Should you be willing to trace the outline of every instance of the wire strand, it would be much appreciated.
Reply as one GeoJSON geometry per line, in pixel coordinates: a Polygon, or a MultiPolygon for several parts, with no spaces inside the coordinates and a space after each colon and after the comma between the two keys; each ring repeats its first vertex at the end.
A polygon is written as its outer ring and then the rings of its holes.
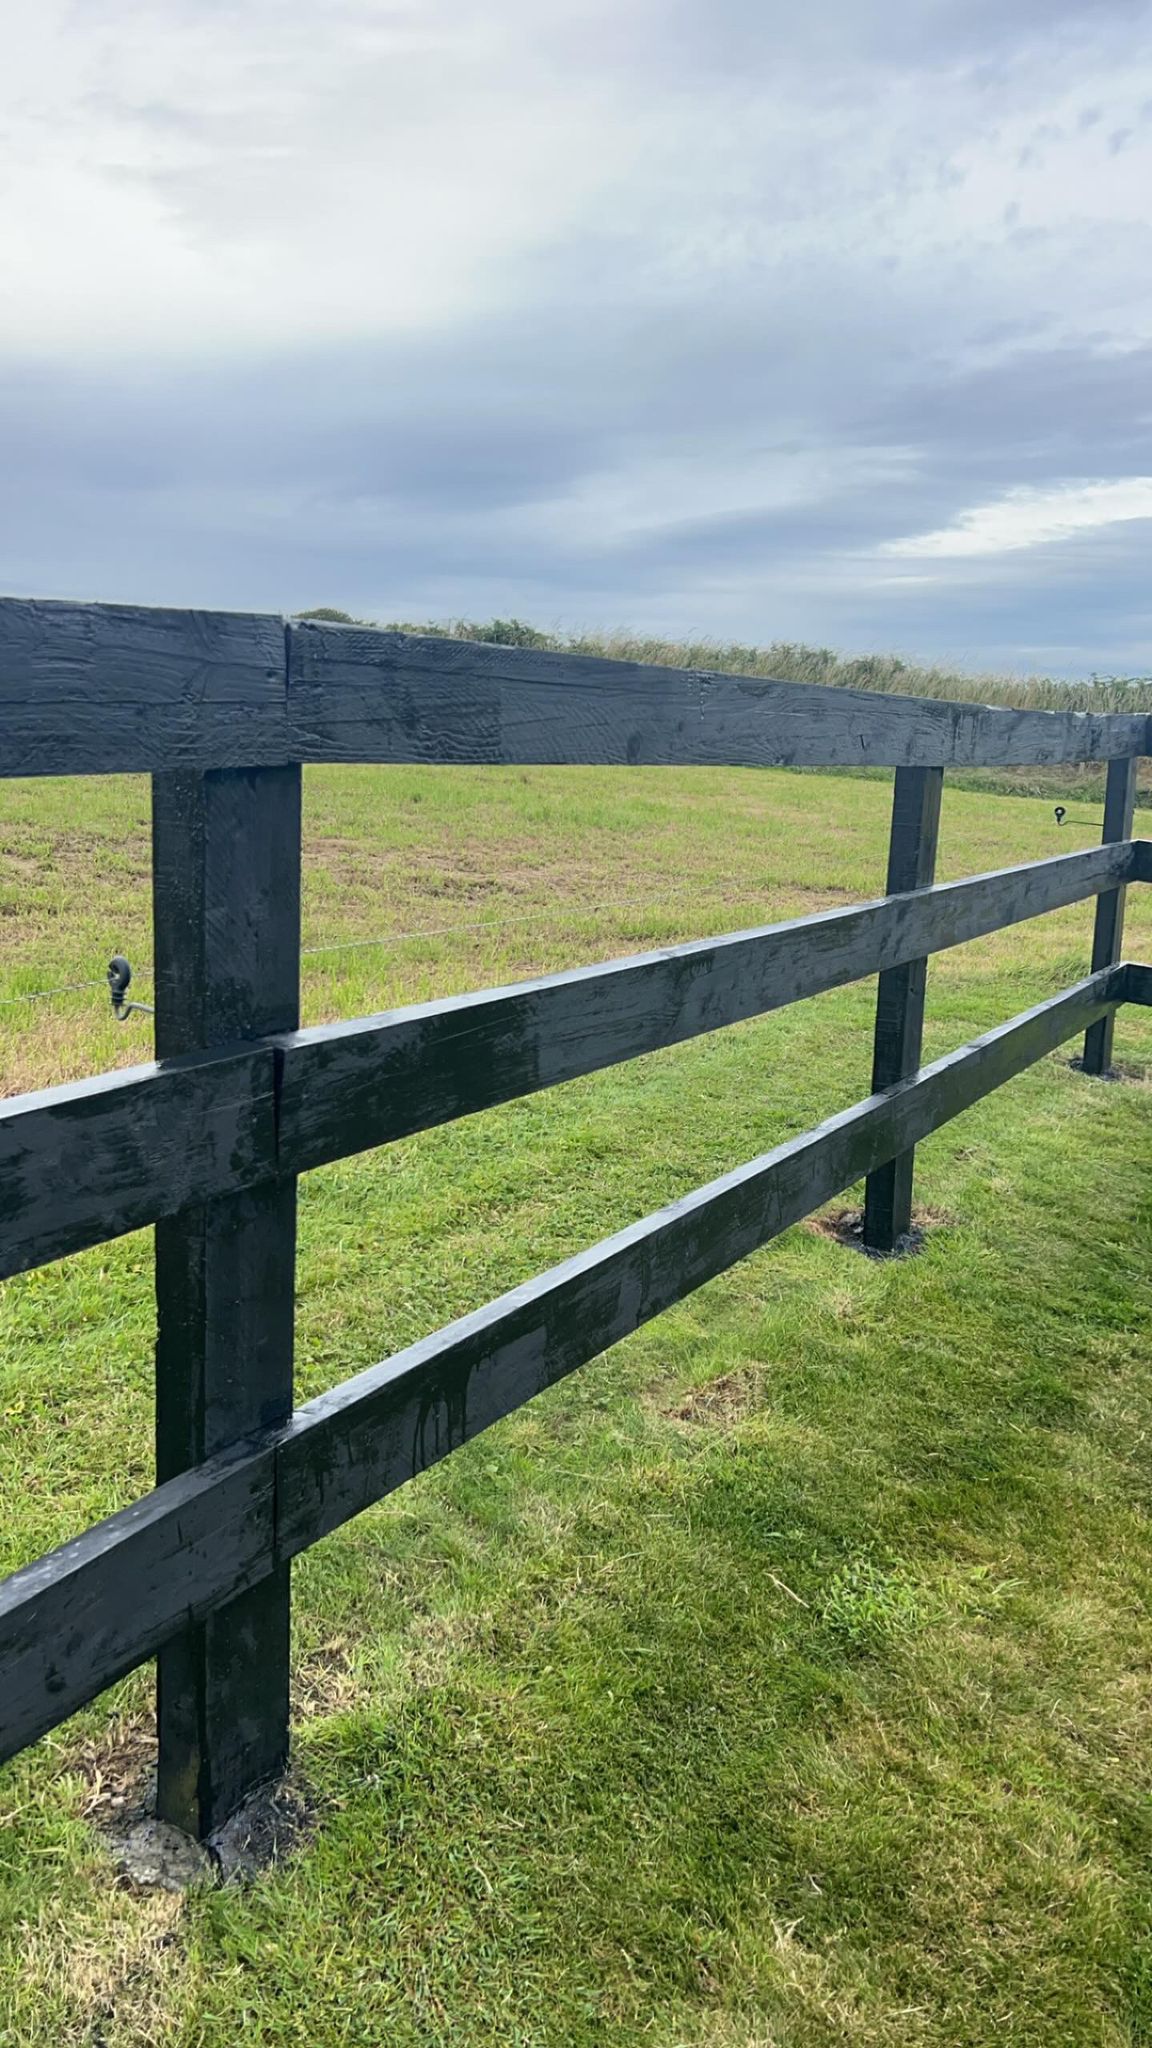
{"type": "MultiPolygon", "coordinates": [[[[588,910],[572,904],[559,911],[555,907],[509,918],[466,921],[450,925],[387,933],[370,939],[337,941],[301,949],[301,958],[314,958],[348,950],[364,950],[424,939],[444,937],[467,931],[486,930],[497,931],[528,923],[543,921],[567,914],[583,918],[599,918],[622,908],[646,906],[658,911],[667,903],[682,900],[688,895],[699,900],[700,891],[687,887],[653,904],[647,896],[617,899],[588,910]]],[[[149,969],[133,970],[146,979],[151,978],[149,969]]],[[[721,897],[720,901],[742,901],[743,897],[721,897]]]]}
{"type": "MultiPolygon", "coordinates": [[[[327,945],[302,948],[301,957],[314,957],[337,951],[363,949],[407,941],[451,935],[462,931],[483,930],[501,930],[514,925],[543,921],[565,913],[553,906],[548,909],[507,918],[469,921],[447,926],[386,934],[374,939],[333,942],[327,945]]],[[[653,905],[647,896],[617,899],[590,909],[574,905],[564,907],[572,915],[582,917],[598,917],[619,909],[646,905],[655,910],[662,908],[664,903],[682,900],[685,895],[700,896],[698,889],[685,887],[653,905]]]]}
{"type": "Polygon", "coordinates": [[[48,999],[66,993],[107,988],[106,980],[102,979],[53,986],[48,989],[24,993],[0,999],[0,1008],[26,1002],[35,1002],[48,999]]]}
{"type": "MultiPolygon", "coordinates": [[[[371,939],[339,941],[301,949],[301,958],[314,958],[349,950],[363,950],[425,939],[451,936],[461,932],[482,930],[497,931],[520,925],[569,915],[582,918],[601,918],[620,909],[646,907],[655,912],[690,895],[699,900],[701,891],[687,886],[653,903],[647,895],[616,899],[589,909],[573,904],[505,918],[465,921],[451,925],[388,933],[371,939]]],[[[63,994],[108,988],[105,978],[51,986],[46,989],[0,998],[0,1007],[48,1000],[63,994]]],[[[133,969],[133,979],[152,980],[151,968],[133,969]]],[[[720,896],[721,901],[739,901],[745,899],[720,896]]]]}

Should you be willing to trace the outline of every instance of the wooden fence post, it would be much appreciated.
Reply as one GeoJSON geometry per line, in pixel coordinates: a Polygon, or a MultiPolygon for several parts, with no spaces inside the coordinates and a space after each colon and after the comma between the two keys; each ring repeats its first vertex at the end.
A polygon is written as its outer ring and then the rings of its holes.
{"type": "MultiPolygon", "coordinates": [[[[1125,840],[1132,837],[1138,758],[1129,756],[1108,761],[1102,842],[1125,840]]],[[[1097,898],[1092,955],[1093,969],[1114,964],[1121,956],[1126,890],[1122,887],[1101,893],[1097,898]]],[[[1083,1072],[1102,1078],[1110,1072],[1113,1054],[1114,1014],[1110,1014],[1091,1026],[1085,1036],[1082,1063],[1083,1072]]]]}
{"type": "MultiPolygon", "coordinates": [[[[153,893],[157,1056],[164,1057],[297,1027],[299,1001],[300,767],[157,773],[153,779],[153,893]]],[[[246,1433],[284,1420],[292,1408],[296,1190],[292,1179],[193,1205],[156,1225],[156,1453],[158,1482],[174,1477],[246,1433]]],[[[287,1760],[290,1592],[287,1566],[166,1644],[157,1657],[158,1815],[201,1839],[221,1824],[255,1785],[279,1773],[287,1760]]]]}
{"type": "MultiPolygon", "coordinates": [[[[889,895],[932,885],[934,878],[943,781],[943,768],[896,767],[886,888],[889,895]]],[[[922,958],[879,974],[872,1077],[873,1092],[907,1078],[918,1069],[921,1051],[927,960],[922,958]]],[[[910,1149],[868,1175],[865,1194],[864,1243],[869,1250],[891,1254],[911,1228],[914,1149],[910,1149]]]]}

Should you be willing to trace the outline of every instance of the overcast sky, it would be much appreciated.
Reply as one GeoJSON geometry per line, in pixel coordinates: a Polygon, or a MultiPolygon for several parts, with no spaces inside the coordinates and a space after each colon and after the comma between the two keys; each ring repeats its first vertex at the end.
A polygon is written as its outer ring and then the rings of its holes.
{"type": "Polygon", "coordinates": [[[1152,6],[1118,0],[309,0],[18,0],[6,20],[0,132],[0,587],[13,592],[284,611],[326,602],[382,619],[516,614],[540,624],[805,641],[1014,669],[1152,671],[1152,6]]]}

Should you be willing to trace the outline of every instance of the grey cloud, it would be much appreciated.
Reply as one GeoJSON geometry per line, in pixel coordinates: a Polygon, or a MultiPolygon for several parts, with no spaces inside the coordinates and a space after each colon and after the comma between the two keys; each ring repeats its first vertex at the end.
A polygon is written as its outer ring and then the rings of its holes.
{"type": "Polygon", "coordinates": [[[738,353],[730,386],[715,381],[720,359],[702,344],[644,356],[645,404],[635,404],[636,354],[620,366],[624,396],[605,392],[609,349],[566,356],[558,379],[521,380],[508,336],[470,334],[454,349],[337,352],[194,375],[56,379],[42,368],[0,380],[0,432],[8,452],[0,531],[11,583],[46,591],[279,608],[324,601],[405,616],[513,609],[546,619],[794,637],[1012,662],[1045,620],[1045,644],[1094,648],[1088,666],[1131,656],[1146,608],[1143,531],[1008,555],[999,563],[931,564],[931,584],[868,573],[883,542],[940,526],[1007,488],[1077,475],[1152,472],[1152,434],[1146,406],[1152,354],[1101,360],[1065,351],[970,374],[887,380],[887,366],[869,354],[822,407],[819,382],[794,385],[738,353]],[[572,537],[536,522],[532,508],[674,446],[686,423],[739,449],[743,439],[784,464],[813,447],[830,451],[829,482],[813,502],[697,518],[674,515],[604,544],[593,530],[572,537]],[[869,476],[869,450],[913,450],[906,465],[869,476]]]}
{"type": "MultiPolygon", "coordinates": [[[[323,601],[384,616],[517,613],[549,622],[817,640],[997,665],[1048,660],[1066,668],[1136,666],[1149,623],[1145,525],[1116,528],[988,561],[897,563],[881,552],[894,539],[935,529],[1019,486],[1152,472],[1152,348],[1117,351],[1106,315],[1076,343],[1051,341],[1043,306],[999,286],[981,295],[982,245],[965,246],[966,269],[945,247],[894,237],[891,248],[818,243],[824,201],[808,159],[784,176],[750,162],[744,213],[815,224],[780,256],[752,239],[741,262],[715,263],[705,235],[674,269],[658,262],[677,225],[602,210],[507,258],[500,307],[414,333],[169,360],[90,359],[79,334],[72,360],[0,363],[0,583],[23,591],[282,609],[323,601]],[[659,500],[660,464],[698,465],[703,503],[659,500]],[[615,496],[652,474],[644,516],[610,518],[615,496]],[[815,479],[788,494],[769,487],[809,463],[815,479]],[[706,482],[728,464],[732,502],[706,482]]],[[[1107,50],[1141,10],[1122,0],[904,1],[869,9],[842,0],[801,11],[747,0],[653,0],[595,18],[601,46],[574,8],[540,31],[553,56],[640,80],[643,60],[685,95],[685,134],[724,105],[704,88],[718,76],[767,77],[780,52],[798,89],[826,95],[830,49],[837,92],[879,75],[906,82],[936,65],[964,70],[971,95],[1013,105],[1017,72],[1048,46],[1107,50]]],[[[943,209],[958,176],[942,150],[911,167],[894,156],[886,171],[890,194],[927,178],[943,209]]],[[[218,119],[155,98],[131,109],[145,128],[212,137],[218,119]]],[[[210,185],[228,207],[226,165],[148,173],[176,195],[210,185]]],[[[1078,118],[1107,136],[1109,111],[1087,104],[1078,118]]],[[[1119,295],[1134,244],[1117,239],[1119,295]]],[[[1067,291],[1081,289],[1071,241],[1067,291]]]]}

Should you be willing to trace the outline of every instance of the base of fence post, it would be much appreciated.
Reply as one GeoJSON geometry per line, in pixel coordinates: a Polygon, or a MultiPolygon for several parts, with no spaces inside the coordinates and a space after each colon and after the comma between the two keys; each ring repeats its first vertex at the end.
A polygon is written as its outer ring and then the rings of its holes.
{"type": "Polygon", "coordinates": [[[165,1645],[157,1660],[157,1720],[160,1733],[156,1807],[158,1816],[201,1841],[218,1829],[256,1788],[283,1775],[289,1754],[290,1630],[289,1566],[285,1567],[219,1610],[206,1621],[165,1645]]]}
{"type": "MultiPolygon", "coordinates": [[[[943,768],[897,768],[895,775],[886,893],[894,894],[932,885],[934,876],[943,782],[943,768]]],[[[871,1087],[879,1091],[916,1073],[920,1058],[928,961],[920,959],[879,974],[871,1087]]],[[[864,1208],[864,1246],[873,1253],[890,1255],[898,1250],[911,1229],[914,1152],[909,1150],[867,1176],[864,1208]]]]}
{"type": "Polygon", "coordinates": [[[865,1188],[863,1243],[868,1251],[879,1254],[893,1254],[899,1251],[912,1230],[912,1205],[915,1153],[910,1149],[868,1175],[865,1188]]]}
{"type": "Polygon", "coordinates": [[[1079,1063],[1080,1071],[1092,1077],[1106,1079],[1111,1077],[1113,1058],[1115,1016],[1109,1016],[1090,1028],[1085,1036],[1082,1057],[1079,1063]]]}

